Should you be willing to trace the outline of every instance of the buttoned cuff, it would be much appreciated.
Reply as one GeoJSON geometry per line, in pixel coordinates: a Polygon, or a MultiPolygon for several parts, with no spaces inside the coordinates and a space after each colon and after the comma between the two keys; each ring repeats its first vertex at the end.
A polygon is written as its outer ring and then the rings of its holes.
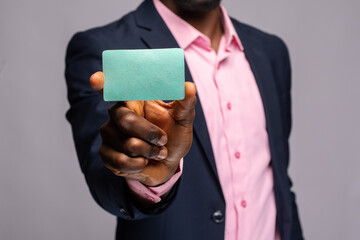
{"type": "Polygon", "coordinates": [[[179,166],[177,170],[173,176],[166,182],[160,185],[161,186],[152,187],[148,187],[144,185],[138,181],[134,180],[130,180],[126,179],[126,181],[130,189],[137,197],[146,202],[150,204],[153,203],[153,204],[157,203],[161,201],[161,197],[168,193],[180,177],[182,173],[183,163],[183,157],[180,161],[179,166]]]}

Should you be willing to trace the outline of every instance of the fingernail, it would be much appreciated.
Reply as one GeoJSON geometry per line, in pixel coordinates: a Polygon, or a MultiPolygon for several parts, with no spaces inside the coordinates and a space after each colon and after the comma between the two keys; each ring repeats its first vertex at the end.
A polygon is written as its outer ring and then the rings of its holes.
{"type": "Polygon", "coordinates": [[[157,157],[160,159],[165,159],[167,156],[167,151],[164,149],[160,150],[160,151],[157,157]]]}
{"type": "Polygon", "coordinates": [[[167,142],[167,138],[164,134],[157,143],[158,145],[162,146],[166,144],[167,142]]]}

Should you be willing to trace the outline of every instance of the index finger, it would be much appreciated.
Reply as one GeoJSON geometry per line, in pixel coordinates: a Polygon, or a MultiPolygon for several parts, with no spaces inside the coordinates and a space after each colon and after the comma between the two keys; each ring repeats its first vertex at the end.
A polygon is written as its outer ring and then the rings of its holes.
{"type": "Polygon", "coordinates": [[[104,81],[104,77],[103,72],[99,71],[95,73],[90,77],[90,84],[93,89],[97,91],[101,94],[103,94],[104,81]]]}

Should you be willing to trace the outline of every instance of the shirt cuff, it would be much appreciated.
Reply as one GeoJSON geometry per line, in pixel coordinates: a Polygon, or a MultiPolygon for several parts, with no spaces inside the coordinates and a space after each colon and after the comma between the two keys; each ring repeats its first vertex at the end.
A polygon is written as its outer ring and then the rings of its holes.
{"type": "Polygon", "coordinates": [[[166,182],[160,185],[161,186],[152,187],[148,187],[144,185],[138,181],[134,180],[130,180],[126,179],[126,181],[131,191],[139,198],[144,201],[148,203],[157,203],[161,201],[161,197],[168,193],[180,177],[182,173],[183,163],[183,157],[180,161],[179,166],[177,170],[173,176],[166,182]]]}

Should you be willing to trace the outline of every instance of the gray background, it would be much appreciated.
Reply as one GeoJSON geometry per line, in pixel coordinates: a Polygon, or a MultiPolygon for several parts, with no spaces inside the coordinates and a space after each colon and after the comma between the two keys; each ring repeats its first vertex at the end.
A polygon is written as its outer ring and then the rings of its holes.
{"type": "MultiPolygon", "coordinates": [[[[68,107],[63,73],[65,49],[70,38],[74,32],[111,22],[136,7],[141,1],[106,0],[98,1],[90,0],[64,1],[46,0],[0,0],[0,190],[0,239],[8,240],[31,239],[114,239],[115,218],[98,207],[91,197],[79,168],[73,145],[70,128],[63,115],[68,107]]],[[[356,94],[360,89],[359,75],[360,39],[360,2],[356,0],[309,0],[295,1],[275,0],[271,1],[259,0],[223,0],[231,16],[282,37],[288,45],[291,54],[293,70],[293,107],[294,125],[291,140],[291,161],[290,172],[293,179],[305,235],[307,239],[359,239],[360,192],[359,129],[360,116],[358,104],[360,99],[356,94]]]]}

